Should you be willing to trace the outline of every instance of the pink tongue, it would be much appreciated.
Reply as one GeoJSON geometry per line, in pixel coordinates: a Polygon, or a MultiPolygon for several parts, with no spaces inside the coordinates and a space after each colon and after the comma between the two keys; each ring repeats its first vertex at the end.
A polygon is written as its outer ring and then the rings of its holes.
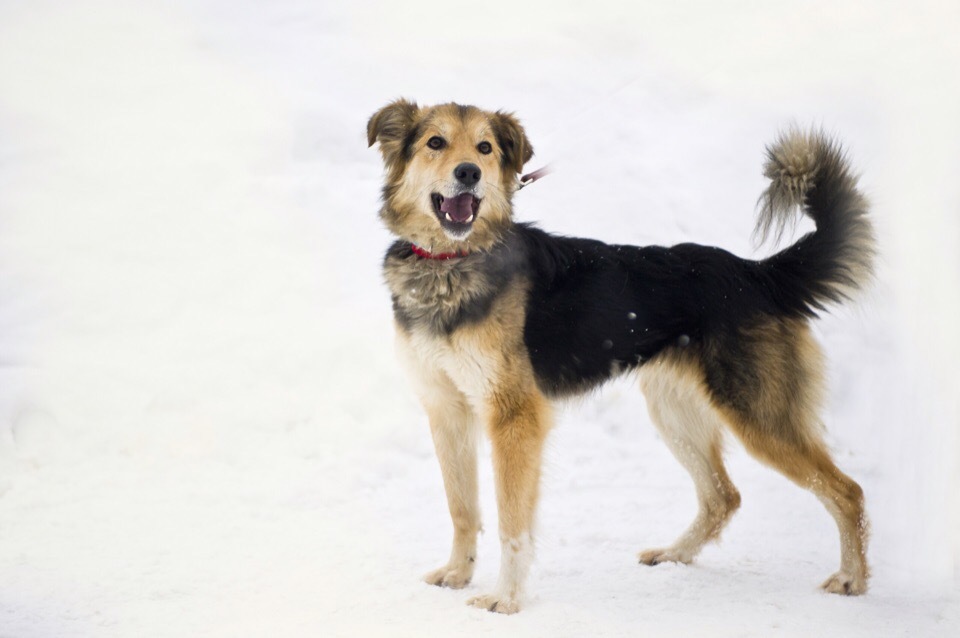
{"type": "Polygon", "coordinates": [[[473,213],[473,208],[474,196],[468,193],[464,193],[454,198],[446,199],[440,204],[440,209],[444,214],[448,214],[454,222],[463,223],[467,221],[473,213]]]}

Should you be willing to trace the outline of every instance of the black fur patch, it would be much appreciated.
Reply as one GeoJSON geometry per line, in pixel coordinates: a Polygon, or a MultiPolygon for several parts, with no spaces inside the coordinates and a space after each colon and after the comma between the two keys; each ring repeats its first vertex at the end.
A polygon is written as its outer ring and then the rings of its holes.
{"type": "Polygon", "coordinates": [[[598,241],[553,236],[530,226],[517,226],[523,237],[533,284],[529,297],[524,337],[542,391],[551,396],[578,393],[598,385],[617,374],[637,367],[667,347],[693,347],[715,334],[726,332],[755,316],[773,309],[756,277],[757,265],[721,249],[685,243],[671,248],[651,246],[608,245],[598,241]]]}
{"type": "Polygon", "coordinates": [[[412,152],[413,146],[422,133],[423,125],[419,122],[411,128],[404,137],[402,149],[402,153],[405,160],[409,161],[412,157],[413,153],[412,152]]]}

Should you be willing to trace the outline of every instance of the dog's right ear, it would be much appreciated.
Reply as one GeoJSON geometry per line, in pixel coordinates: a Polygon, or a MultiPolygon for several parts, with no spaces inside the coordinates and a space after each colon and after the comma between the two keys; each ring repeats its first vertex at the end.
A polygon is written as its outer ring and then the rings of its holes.
{"type": "Polygon", "coordinates": [[[375,142],[379,142],[382,155],[386,164],[392,164],[400,156],[407,142],[408,136],[414,128],[419,110],[418,104],[400,98],[377,111],[370,119],[367,126],[368,146],[372,146],[375,142]]]}

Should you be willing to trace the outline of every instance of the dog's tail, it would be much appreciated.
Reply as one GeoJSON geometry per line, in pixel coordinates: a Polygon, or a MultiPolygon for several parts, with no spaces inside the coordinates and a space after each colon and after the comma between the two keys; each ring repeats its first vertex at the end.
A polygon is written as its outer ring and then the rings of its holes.
{"type": "Polygon", "coordinates": [[[846,300],[871,279],[875,251],[874,233],[867,215],[868,203],[857,187],[857,179],[838,143],[819,131],[805,132],[794,129],[780,135],[775,144],[768,146],[764,174],[772,181],[760,199],[760,211],[755,231],[762,241],[775,226],[778,240],[798,207],[815,222],[817,228],[786,249],[760,262],[763,276],[772,279],[766,289],[776,297],[775,302],[789,314],[814,315],[828,303],[846,300]]]}

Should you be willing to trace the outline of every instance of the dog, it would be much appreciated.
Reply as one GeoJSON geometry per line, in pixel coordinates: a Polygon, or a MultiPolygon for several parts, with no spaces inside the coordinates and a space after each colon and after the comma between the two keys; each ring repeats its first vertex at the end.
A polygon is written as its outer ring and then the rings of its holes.
{"type": "Polygon", "coordinates": [[[687,243],[671,247],[610,245],[594,240],[557,236],[512,219],[512,198],[534,149],[515,115],[452,103],[426,107],[399,99],[378,110],[368,121],[368,146],[378,142],[386,170],[380,218],[397,239],[387,250],[382,269],[392,297],[398,352],[428,417],[454,528],[449,562],[424,577],[429,584],[462,589],[473,577],[480,524],[477,470],[478,432],[485,431],[491,442],[501,543],[500,577],[493,592],[468,599],[470,605],[505,614],[519,611],[533,555],[533,530],[544,442],[551,427],[551,400],[587,393],[620,374],[637,372],[652,421],[695,483],[699,506],[696,518],[672,545],[639,553],[640,564],[690,563],[706,543],[717,538],[740,504],[740,496],[723,466],[722,433],[729,429],[753,456],[817,495],[840,528],[841,568],[821,585],[828,592],[858,596],[868,590],[867,525],[862,487],[836,467],[822,438],[819,414],[823,391],[823,358],[807,324],[828,304],[844,301],[870,280],[875,246],[865,198],[838,143],[819,131],[789,130],[768,147],[764,172],[771,182],[759,201],[758,234],[763,237],[795,218],[798,209],[813,219],[817,228],[786,249],[759,261],[743,259],[719,248],[687,243]]]}

